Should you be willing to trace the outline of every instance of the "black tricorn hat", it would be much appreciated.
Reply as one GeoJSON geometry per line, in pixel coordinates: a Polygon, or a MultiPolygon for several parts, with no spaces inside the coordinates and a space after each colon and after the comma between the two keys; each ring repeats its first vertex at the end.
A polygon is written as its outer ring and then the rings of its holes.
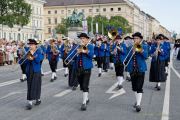
{"type": "Polygon", "coordinates": [[[123,38],[119,35],[117,35],[115,39],[121,39],[123,38]]]}
{"type": "Polygon", "coordinates": [[[137,32],[132,35],[133,39],[134,37],[138,37],[142,39],[143,39],[143,37],[140,32],[137,32]]]}
{"type": "Polygon", "coordinates": [[[29,43],[28,41],[28,44],[33,44],[37,45],[38,44],[36,40],[34,39],[28,39],[29,43]]]}
{"type": "Polygon", "coordinates": [[[124,39],[126,40],[131,39],[133,39],[129,36],[126,36],[124,39]]]}
{"type": "Polygon", "coordinates": [[[80,33],[82,34],[78,35],[78,38],[84,37],[89,39],[89,36],[85,33],[80,33]]]}

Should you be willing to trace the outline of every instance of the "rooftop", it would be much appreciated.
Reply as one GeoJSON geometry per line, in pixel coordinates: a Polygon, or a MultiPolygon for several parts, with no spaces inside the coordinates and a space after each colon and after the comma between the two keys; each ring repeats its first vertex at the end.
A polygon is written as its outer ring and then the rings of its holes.
{"type": "Polygon", "coordinates": [[[96,4],[100,4],[115,3],[123,3],[126,1],[124,0],[46,0],[47,4],[46,2],[45,6],[61,6],[76,5],[84,5],[93,4],[91,3],[96,4]]]}

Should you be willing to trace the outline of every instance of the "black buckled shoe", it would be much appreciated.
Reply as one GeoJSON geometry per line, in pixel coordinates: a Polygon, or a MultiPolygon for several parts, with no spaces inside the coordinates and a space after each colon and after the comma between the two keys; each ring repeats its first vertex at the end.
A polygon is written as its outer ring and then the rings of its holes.
{"type": "Polygon", "coordinates": [[[32,105],[30,104],[29,103],[26,107],[26,110],[31,110],[32,109],[32,105]]]}
{"type": "Polygon", "coordinates": [[[98,77],[101,77],[101,73],[100,74],[99,72],[98,77]]]}
{"type": "Polygon", "coordinates": [[[57,77],[54,77],[54,80],[57,80],[57,77]]]}
{"type": "Polygon", "coordinates": [[[90,101],[89,98],[86,102],[87,106],[90,102],[90,101]]]}
{"type": "Polygon", "coordinates": [[[123,88],[123,86],[122,85],[118,85],[116,88],[116,90],[119,90],[123,88]]]}
{"type": "Polygon", "coordinates": [[[141,110],[141,108],[138,104],[136,107],[136,112],[140,112],[141,110]]]}
{"type": "Polygon", "coordinates": [[[33,104],[37,106],[41,104],[41,100],[36,100],[36,102],[37,103],[33,104]]]}
{"type": "Polygon", "coordinates": [[[137,107],[137,103],[136,102],[133,106],[133,108],[136,108],[137,107]]]}
{"type": "Polygon", "coordinates": [[[22,79],[19,80],[22,82],[24,82],[24,80],[22,79]]]}
{"type": "Polygon", "coordinates": [[[81,107],[81,111],[86,111],[87,107],[87,105],[86,104],[82,104],[81,107]]]}
{"type": "Polygon", "coordinates": [[[67,77],[68,75],[69,74],[64,74],[64,77],[67,77]]]}
{"type": "Polygon", "coordinates": [[[131,81],[131,78],[130,77],[126,77],[127,82],[128,81],[131,81]]]}
{"type": "Polygon", "coordinates": [[[54,82],[54,79],[51,78],[50,82],[54,82]]]}
{"type": "Polygon", "coordinates": [[[74,91],[78,88],[74,86],[72,88],[73,92],[74,91]]]}
{"type": "Polygon", "coordinates": [[[159,86],[157,86],[157,90],[160,91],[161,89],[161,87],[159,86]]]}

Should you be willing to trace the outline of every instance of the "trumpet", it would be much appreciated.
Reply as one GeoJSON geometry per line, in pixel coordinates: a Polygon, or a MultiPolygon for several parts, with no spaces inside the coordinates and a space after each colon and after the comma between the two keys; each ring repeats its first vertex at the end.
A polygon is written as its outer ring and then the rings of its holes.
{"type": "Polygon", "coordinates": [[[117,30],[112,30],[108,32],[108,37],[113,40],[115,40],[115,38],[116,38],[118,34],[117,30]]]}

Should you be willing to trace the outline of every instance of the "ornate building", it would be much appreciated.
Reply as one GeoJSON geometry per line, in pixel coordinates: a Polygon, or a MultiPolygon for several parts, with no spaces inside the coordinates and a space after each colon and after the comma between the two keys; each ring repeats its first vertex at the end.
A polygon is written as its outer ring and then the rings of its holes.
{"type": "Polygon", "coordinates": [[[62,18],[66,18],[70,15],[71,15],[73,10],[75,9],[80,12],[85,12],[83,13],[87,16],[85,17],[91,16],[102,15],[107,17],[108,19],[112,16],[122,16],[127,19],[132,27],[132,31],[135,32],[139,31],[143,34],[145,39],[150,39],[152,36],[153,32],[159,32],[159,28],[158,30],[156,25],[160,25],[160,24],[156,19],[142,11],[141,11],[139,7],[132,2],[128,0],[46,0],[47,2],[44,7],[44,11],[45,17],[44,15],[45,26],[45,30],[44,30],[46,38],[50,37],[54,28],[56,27],[58,23],[61,23],[62,18]]]}

